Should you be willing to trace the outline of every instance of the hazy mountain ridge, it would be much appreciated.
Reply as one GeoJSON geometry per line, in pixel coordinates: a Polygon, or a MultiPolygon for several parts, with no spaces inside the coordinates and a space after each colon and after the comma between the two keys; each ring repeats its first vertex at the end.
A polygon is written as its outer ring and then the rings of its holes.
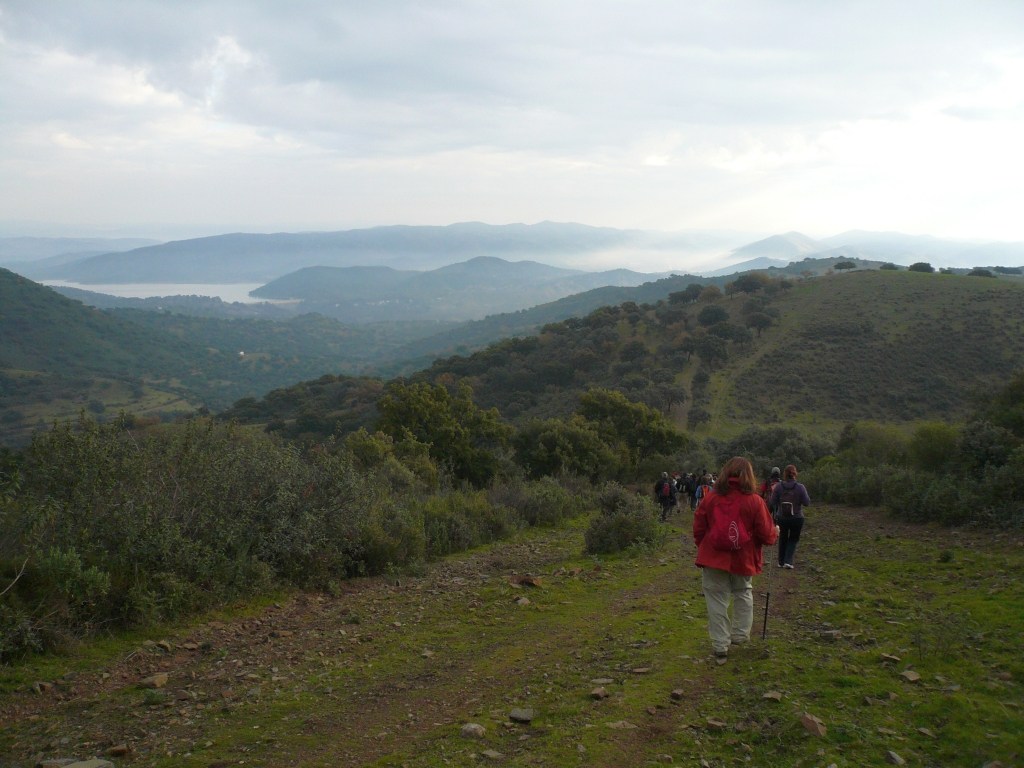
{"type": "Polygon", "coordinates": [[[332,232],[257,234],[237,233],[169,242],[120,253],[111,253],[84,259],[74,264],[26,273],[34,279],[60,279],[84,283],[121,282],[153,282],[196,283],[269,281],[304,267],[319,266],[343,267],[377,265],[416,270],[434,269],[477,256],[497,256],[507,259],[543,259],[570,268],[604,253],[649,250],[686,254],[733,247],[739,238],[734,234],[709,232],[660,233],[563,223],[492,225],[471,222],[440,226],[417,226],[399,225],[332,232]]]}
{"type": "Polygon", "coordinates": [[[655,254],[660,264],[676,262],[661,272],[700,271],[712,276],[738,271],[778,267],[777,261],[793,262],[812,257],[841,256],[906,266],[916,261],[926,261],[937,267],[962,267],[1024,264],[1024,243],[966,242],[897,233],[853,230],[819,240],[794,231],[744,243],[741,234],[715,231],[653,232],[552,222],[499,225],[468,222],[442,226],[397,225],[330,232],[255,234],[234,233],[160,243],[124,251],[72,258],[66,253],[48,262],[20,258],[17,269],[35,280],[64,280],[82,283],[216,283],[269,282],[306,267],[386,266],[398,270],[432,270],[478,257],[496,257],[511,261],[534,260],[560,268],[588,271],[639,263],[655,254]],[[713,261],[727,266],[696,268],[713,261]]]}
{"type": "Polygon", "coordinates": [[[0,237],[0,266],[7,266],[14,263],[23,264],[27,262],[44,263],[55,263],[51,260],[62,258],[70,259],[128,250],[158,244],[162,241],[146,238],[119,238],[17,237],[0,237]]]}
{"type": "Polygon", "coordinates": [[[289,274],[253,291],[251,295],[262,298],[299,301],[298,311],[314,311],[347,322],[379,322],[399,319],[416,320],[464,321],[482,318],[491,314],[521,310],[598,287],[611,286],[635,286],[662,276],[621,269],[604,272],[588,272],[556,267],[532,261],[511,262],[495,257],[476,257],[470,260],[427,271],[396,270],[390,267],[309,267],[289,274]]]}

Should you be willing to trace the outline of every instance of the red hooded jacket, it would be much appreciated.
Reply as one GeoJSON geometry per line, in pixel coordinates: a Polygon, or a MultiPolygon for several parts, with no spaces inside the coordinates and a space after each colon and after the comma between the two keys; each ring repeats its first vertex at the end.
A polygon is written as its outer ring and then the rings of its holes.
{"type": "Polygon", "coordinates": [[[694,540],[698,547],[696,566],[714,568],[738,575],[748,576],[760,573],[762,569],[762,546],[775,544],[778,535],[764,500],[755,493],[744,493],[737,488],[737,478],[728,478],[729,492],[723,495],[716,489],[703,499],[695,511],[693,523],[694,540]],[[706,537],[711,527],[711,522],[717,510],[739,508],[739,514],[752,539],[740,549],[735,551],[723,551],[714,549],[706,537]]]}

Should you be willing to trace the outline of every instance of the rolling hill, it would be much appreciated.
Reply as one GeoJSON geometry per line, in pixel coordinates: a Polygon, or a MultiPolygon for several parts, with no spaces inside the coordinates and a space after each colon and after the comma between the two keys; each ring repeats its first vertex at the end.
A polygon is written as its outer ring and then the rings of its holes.
{"type": "Polygon", "coordinates": [[[586,272],[555,267],[531,261],[512,262],[494,257],[481,256],[428,271],[397,270],[389,267],[308,267],[281,277],[253,291],[252,295],[260,298],[298,301],[298,312],[316,312],[349,323],[379,322],[400,320],[456,322],[482,318],[490,314],[520,310],[594,288],[606,286],[635,286],[658,277],[623,269],[603,272],[586,272]]]}
{"type": "Polygon", "coordinates": [[[97,415],[115,416],[119,411],[162,418],[206,408],[219,411],[243,397],[261,395],[279,386],[338,372],[376,371],[374,360],[391,348],[431,331],[430,324],[391,324],[385,329],[374,327],[351,328],[319,315],[303,315],[285,320],[205,318],[129,309],[103,311],[86,306],[9,271],[0,269],[0,388],[4,406],[0,416],[0,443],[9,445],[23,441],[33,429],[47,426],[54,418],[72,418],[83,408],[97,415]]]}
{"type": "MultiPolygon", "coordinates": [[[[763,289],[710,301],[657,300],[642,305],[632,301],[546,325],[537,335],[504,340],[470,355],[441,359],[409,378],[434,382],[467,381],[479,405],[495,408],[517,424],[534,417],[564,416],[574,410],[579,394],[591,387],[607,387],[670,413],[679,426],[712,435],[729,433],[739,425],[789,423],[835,434],[848,421],[870,419],[901,423],[932,419],[951,422],[963,417],[983,394],[1005,384],[1024,364],[1024,280],[875,270],[826,275],[812,279],[769,283],[763,289]]],[[[312,406],[302,403],[308,392],[283,390],[276,393],[272,402],[248,403],[247,420],[287,422],[303,411],[308,421],[312,406]]],[[[345,411],[322,409],[321,428],[329,435],[345,411]]]]}

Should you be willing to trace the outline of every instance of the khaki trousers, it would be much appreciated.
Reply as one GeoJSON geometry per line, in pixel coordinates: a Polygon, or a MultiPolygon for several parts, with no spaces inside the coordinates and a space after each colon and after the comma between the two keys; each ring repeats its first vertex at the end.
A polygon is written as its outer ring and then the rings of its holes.
{"type": "Polygon", "coordinates": [[[749,641],[753,620],[753,604],[752,577],[732,574],[726,571],[707,567],[703,567],[702,584],[708,611],[708,628],[713,650],[717,653],[727,652],[731,643],[737,644],[749,641]],[[732,605],[732,614],[730,618],[730,601],[732,605]]]}

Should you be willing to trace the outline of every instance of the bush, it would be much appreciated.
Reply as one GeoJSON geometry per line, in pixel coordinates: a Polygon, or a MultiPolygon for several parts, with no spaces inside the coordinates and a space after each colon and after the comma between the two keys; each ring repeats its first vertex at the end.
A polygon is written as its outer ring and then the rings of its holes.
{"type": "Polygon", "coordinates": [[[589,554],[609,554],[633,548],[656,548],[664,543],[666,532],[658,522],[658,511],[653,501],[645,495],[634,494],[616,483],[607,483],[598,496],[599,513],[593,518],[585,534],[585,551],[589,554]]]}
{"type": "Polygon", "coordinates": [[[533,482],[514,480],[495,485],[488,491],[488,500],[494,507],[507,508],[520,520],[530,526],[553,526],[582,512],[590,498],[589,485],[576,482],[577,489],[575,493],[560,482],[549,477],[533,482]]]}
{"type": "Polygon", "coordinates": [[[864,467],[847,465],[831,456],[815,464],[811,469],[802,472],[799,479],[806,487],[814,500],[863,506],[881,506],[886,503],[885,488],[886,478],[894,472],[902,474],[903,470],[892,466],[864,467]]]}
{"type": "Polygon", "coordinates": [[[493,506],[488,501],[486,491],[454,491],[444,495],[430,497],[423,502],[423,528],[426,544],[427,557],[436,558],[458,551],[469,549],[502,537],[519,527],[519,523],[507,508],[493,506]]]}

